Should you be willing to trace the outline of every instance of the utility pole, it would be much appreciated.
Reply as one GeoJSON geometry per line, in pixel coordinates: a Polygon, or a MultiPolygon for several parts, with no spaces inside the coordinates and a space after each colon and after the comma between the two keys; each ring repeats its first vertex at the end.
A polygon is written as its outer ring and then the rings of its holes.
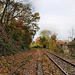
{"type": "MultiPolygon", "coordinates": [[[[74,37],[74,29],[72,28],[71,32],[71,36],[67,37],[70,38],[72,41],[74,37]]],[[[70,41],[69,38],[68,40],[70,41]]]]}
{"type": "Polygon", "coordinates": [[[72,27],[72,39],[73,41],[74,33],[74,29],[72,27]]]}

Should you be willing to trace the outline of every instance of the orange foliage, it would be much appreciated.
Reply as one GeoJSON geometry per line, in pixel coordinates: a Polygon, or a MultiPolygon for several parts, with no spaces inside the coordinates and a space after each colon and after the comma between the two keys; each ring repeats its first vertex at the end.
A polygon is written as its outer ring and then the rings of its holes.
{"type": "Polygon", "coordinates": [[[16,43],[15,46],[18,50],[19,48],[19,47],[16,43]]]}
{"type": "Polygon", "coordinates": [[[23,22],[22,20],[18,20],[17,25],[18,27],[22,28],[23,22]]]}

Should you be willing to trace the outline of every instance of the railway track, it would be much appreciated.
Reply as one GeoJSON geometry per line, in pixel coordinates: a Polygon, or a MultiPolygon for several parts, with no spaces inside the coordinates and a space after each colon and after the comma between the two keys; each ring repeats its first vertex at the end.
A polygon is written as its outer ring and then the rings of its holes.
{"type": "MultiPolygon", "coordinates": [[[[21,74],[21,75],[44,75],[44,72],[43,71],[42,63],[41,63],[41,55],[43,52],[41,53],[41,51],[40,50],[37,50],[35,53],[31,53],[30,55],[27,56],[27,59],[25,59],[25,61],[24,61],[17,68],[15,68],[11,71],[11,73],[8,73],[8,75],[18,75],[18,74],[21,74]],[[21,72],[22,71],[22,72],[21,72]]],[[[59,72],[61,72],[62,75],[75,75],[75,64],[72,63],[67,61],[67,60],[65,60],[62,58],[52,53],[50,51],[44,51],[45,54],[52,62],[51,62],[53,65],[55,64],[57,67],[56,68],[58,67],[59,69],[58,69],[59,72]],[[52,62],[53,62],[53,63],[52,62]],[[54,63],[54,64],[53,63],[54,63]],[[59,71],[60,70],[60,71],[59,71]]],[[[50,75],[50,72],[49,75],[50,75]]],[[[57,69],[56,69],[57,70],[57,69]]]]}
{"type": "Polygon", "coordinates": [[[41,57],[40,52],[37,53],[36,51],[36,54],[34,53],[29,56],[17,69],[13,70],[12,71],[9,75],[19,75],[17,74],[26,75],[44,75],[43,72],[42,66],[41,63],[41,57]],[[21,71],[23,68],[23,72],[21,72],[23,73],[19,72],[19,69],[21,71]],[[37,56],[36,57],[36,55],[37,55],[37,56]],[[36,66],[35,67],[35,65],[36,65],[36,66]]]}
{"type": "Polygon", "coordinates": [[[9,56],[7,58],[3,56],[0,60],[0,74],[8,75],[6,74],[10,75],[9,74],[11,75],[12,72],[16,70],[14,69],[16,69],[22,65],[25,61],[26,60],[27,60],[30,55],[33,55],[31,54],[37,52],[33,50],[32,51],[28,51],[23,53],[21,52],[15,55],[9,56]],[[2,61],[2,59],[3,59],[3,60],[2,61]]]}
{"type": "Polygon", "coordinates": [[[32,56],[33,55],[29,55],[28,57],[17,69],[13,70],[12,71],[9,75],[12,75],[17,72],[19,68],[21,68],[24,64],[25,66],[25,64],[32,56]]]}
{"type": "MultiPolygon", "coordinates": [[[[10,59],[11,61],[4,61],[4,62],[1,62],[3,65],[1,66],[1,64],[0,64],[0,70],[1,68],[9,66],[9,64],[13,64],[13,63],[15,60],[14,58],[16,58],[16,61],[18,58],[15,57],[13,58],[13,57],[10,58],[10,57],[8,59],[10,59]],[[6,63],[5,63],[6,62],[6,63]]],[[[23,56],[24,58],[27,57],[27,55],[25,56],[24,54],[21,56],[21,59],[23,56]]],[[[19,54],[16,54],[19,57],[19,54]]],[[[1,58],[0,59],[1,59],[0,61],[2,60],[1,58]]],[[[24,62],[23,60],[22,62],[24,62]]],[[[19,58],[20,59],[20,58],[19,58]]],[[[6,60],[7,60],[7,59],[6,60]]]]}
{"type": "Polygon", "coordinates": [[[65,60],[62,58],[54,54],[49,51],[44,51],[44,52],[49,59],[59,68],[63,75],[75,75],[75,64],[70,63],[69,61],[65,60]]]}

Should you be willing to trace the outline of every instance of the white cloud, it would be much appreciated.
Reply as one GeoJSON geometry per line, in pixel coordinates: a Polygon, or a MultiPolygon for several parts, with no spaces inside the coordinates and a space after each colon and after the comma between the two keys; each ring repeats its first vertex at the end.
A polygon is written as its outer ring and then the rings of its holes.
{"type": "Polygon", "coordinates": [[[67,31],[70,31],[72,27],[75,28],[75,0],[36,0],[33,2],[36,8],[36,12],[37,10],[40,14],[41,19],[40,20],[39,24],[40,28],[40,31],[36,34],[35,38],[39,36],[39,32],[44,29],[47,29],[52,31],[53,32],[57,33],[59,35],[60,39],[67,39],[68,35],[69,32],[67,31]]]}

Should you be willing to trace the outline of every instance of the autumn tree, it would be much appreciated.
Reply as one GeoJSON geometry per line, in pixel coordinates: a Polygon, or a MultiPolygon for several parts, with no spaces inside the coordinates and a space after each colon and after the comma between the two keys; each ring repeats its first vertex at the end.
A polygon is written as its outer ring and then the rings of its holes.
{"type": "Polygon", "coordinates": [[[32,33],[32,36],[33,38],[36,33],[37,30],[38,32],[39,28],[37,24],[37,21],[40,19],[38,11],[37,13],[32,13],[32,11],[28,3],[28,6],[27,4],[25,5],[21,3],[16,2],[8,0],[4,1],[1,1],[0,3],[4,6],[5,6],[3,9],[2,13],[1,11],[1,16],[0,20],[1,24],[8,24],[15,25],[16,19],[19,21],[18,24],[19,25],[21,26],[22,21],[23,22],[23,26],[27,26],[28,27],[29,25],[30,29],[29,28],[31,35],[32,33]]]}
{"type": "Polygon", "coordinates": [[[49,47],[52,51],[59,52],[60,50],[60,45],[56,39],[57,37],[55,32],[50,38],[49,41],[49,47]]]}
{"type": "Polygon", "coordinates": [[[56,34],[54,33],[51,37],[52,41],[54,41],[55,43],[56,39],[56,34]]]}
{"type": "Polygon", "coordinates": [[[48,46],[48,41],[46,37],[42,36],[41,36],[39,40],[40,44],[44,47],[42,48],[46,48],[47,44],[48,46]]]}
{"type": "Polygon", "coordinates": [[[51,33],[52,32],[48,30],[44,30],[43,31],[42,30],[40,34],[41,36],[50,37],[51,33]]]}
{"type": "Polygon", "coordinates": [[[44,37],[46,40],[44,43],[46,47],[47,45],[49,48],[49,38],[51,34],[51,31],[47,30],[44,30],[40,32],[40,35],[44,37]]]}
{"type": "MultiPolygon", "coordinates": [[[[30,4],[25,4],[18,2],[13,1],[15,0],[0,0],[0,9],[1,7],[0,12],[0,27],[1,31],[0,32],[1,36],[4,36],[0,38],[1,39],[0,42],[2,42],[0,45],[0,47],[4,48],[0,50],[4,51],[3,50],[5,51],[3,52],[8,52],[8,50],[10,54],[10,48],[13,53],[13,51],[17,51],[14,49],[15,47],[16,44],[16,48],[21,48],[19,47],[20,45],[23,50],[25,46],[27,48],[29,47],[31,43],[33,38],[34,38],[34,36],[39,29],[37,22],[38,20],[39,22],[40,17],[38,12],[34,12],[33,14],[30,4]],[[8,41],[10,40],[10,45],[8,41]],[[6,43],[6,47],[4,46],[6,43]],[[11,48],[13,47],[13,49],[11,49],[11,48]],[[12,46],[14,45],[14,47],[12,46]],[[7,46],[7,50],[6,48],[7,46]]],[[[17,49],[20,50],[22,49],[17,49]]]]}

